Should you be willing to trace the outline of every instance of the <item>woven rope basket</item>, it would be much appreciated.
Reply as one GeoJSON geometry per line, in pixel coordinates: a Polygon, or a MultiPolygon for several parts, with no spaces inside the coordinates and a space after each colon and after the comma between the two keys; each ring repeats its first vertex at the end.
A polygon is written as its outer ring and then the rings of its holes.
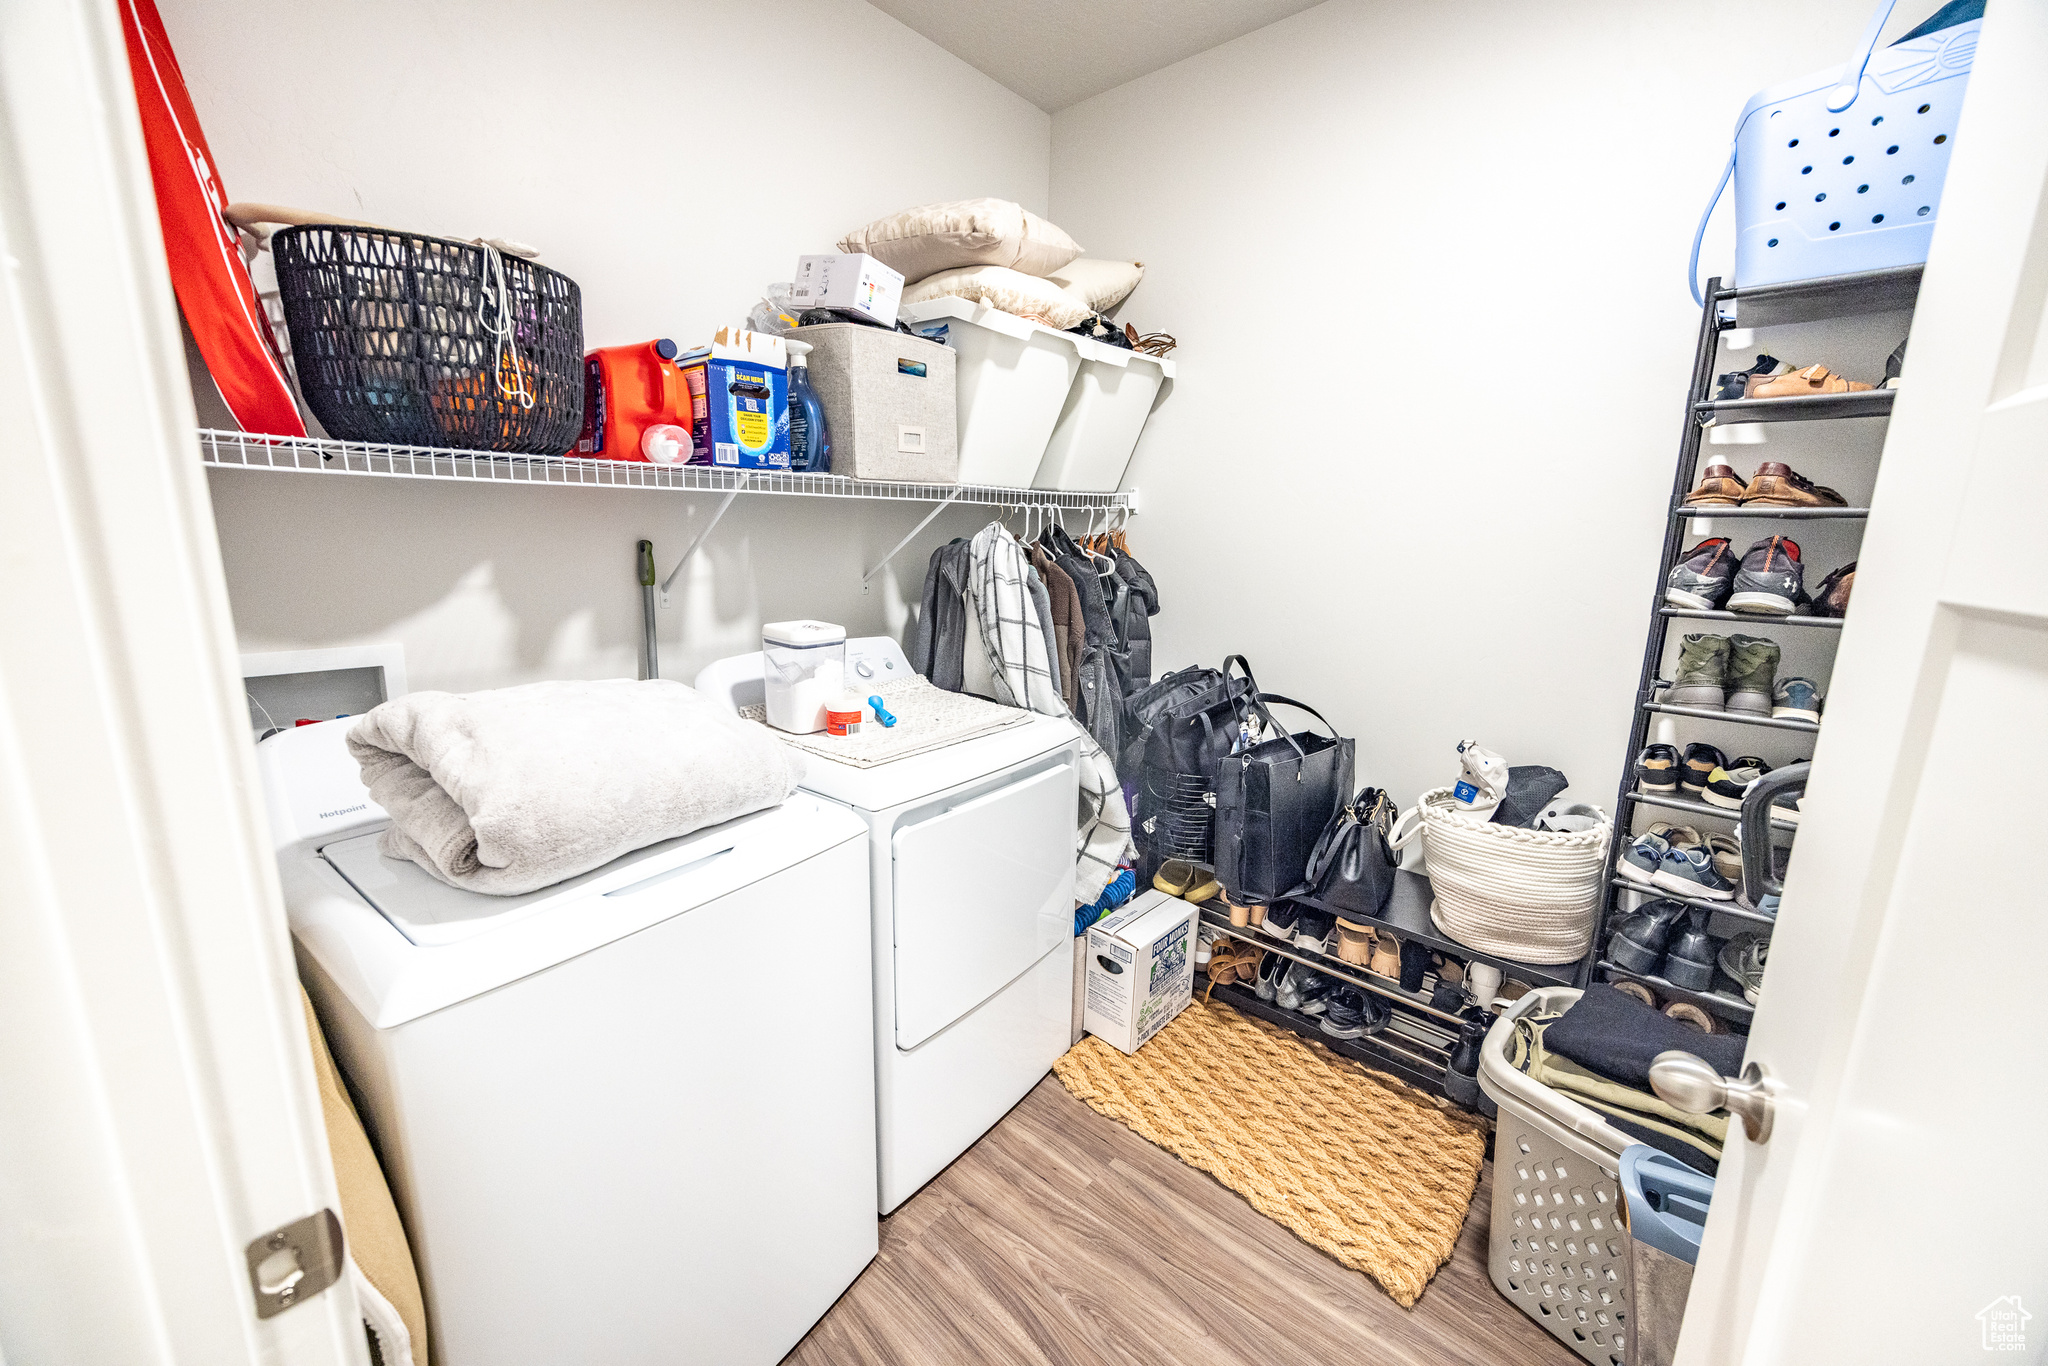
{"type": "Polygon", "coordinates": [[[1398,823],[1392,843],[1397,850],[1419,835],[1434,895],[1431,919],[1447,936],[1480,951],[1535,964],[1561,964],[1579,960],[1592,945],[1605,876],[1611,821],[1603,811],[1600,824],[1587,832],[1557,833],[1498,825],[1457,809],[1451,787],[1428,790],[1398,823]]]}

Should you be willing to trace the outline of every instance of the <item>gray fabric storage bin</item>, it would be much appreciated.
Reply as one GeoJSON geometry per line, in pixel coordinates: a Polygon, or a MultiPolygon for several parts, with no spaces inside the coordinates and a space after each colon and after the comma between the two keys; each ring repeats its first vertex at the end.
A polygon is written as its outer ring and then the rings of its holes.
{"type": "Polygon", "coordinates": [[[814,346],[808,360],[810,382],[823,406],[833,445],[832,473],[863,479],[949,484],[958,482],[955,353],[947,346],[896,332],[851,323],[802,326],[792,335],[814,346]]]}

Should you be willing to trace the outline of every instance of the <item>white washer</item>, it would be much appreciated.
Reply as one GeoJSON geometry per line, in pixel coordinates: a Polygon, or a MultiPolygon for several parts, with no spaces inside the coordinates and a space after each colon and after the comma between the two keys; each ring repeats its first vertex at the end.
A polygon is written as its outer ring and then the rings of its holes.
{"type": "MultiPolygon", "coordinates": [[[[1070,1043],[1074,866],[1078,794],[1077,735],[1069,720],[1037,716],[1004,730],[865,769],[810,756],[803,788],[849,807],[868,824],[871,850],[879,1210],[889,1213],[970,1146],[1042,1079],[1070,1043]]],[[[697,690],[736,708],[763,701],[762,658],[756,652],[719,661],[697,675],[697,690]]],[[[859,692],[914,673],[894,639],[875,637],[848,640],[847,682],[859,692]]]]}
{"type": "Polygon", "coordinates": [[[433,1360],[445,1366],[555,1366],[566,1361],[776,1363],[877,1254],[865,826],[842,808],[809,796],[630,854],[549,889],[509,898],[459,891],[374,848],[387,815],[373,804],[343,743],[349,719],[282,731],[257,747],[299,968],[380,1153],[412,1241],[427,1299],[433,1360]]]}

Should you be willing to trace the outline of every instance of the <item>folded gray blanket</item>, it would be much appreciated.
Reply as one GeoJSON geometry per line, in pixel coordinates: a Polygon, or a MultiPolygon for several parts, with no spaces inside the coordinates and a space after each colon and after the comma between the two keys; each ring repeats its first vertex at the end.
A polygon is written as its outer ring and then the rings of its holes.
{"type": "Polygon", "coordinates": [[[381,704],[350,729],[347,741],[372,797],[392,817],[378,844],[381,854],[411,860],[450,886],[496,895],[517,895],[587,872],[633,850],[783,802],[796,787],[804,761],[765,732],[677,682],[620,680],[547,682],[459,695],[424,690],[381,704]]]}

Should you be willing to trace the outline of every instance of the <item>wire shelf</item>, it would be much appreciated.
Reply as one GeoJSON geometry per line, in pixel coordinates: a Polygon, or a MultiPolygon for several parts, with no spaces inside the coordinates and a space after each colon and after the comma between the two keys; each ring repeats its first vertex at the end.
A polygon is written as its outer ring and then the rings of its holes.
{"type": "Polygon", "coordinates": [[[1785,520],[1848,519],[1867,519],[1871,510],[1866,507],[1781,507],[1759,505],[1680,505],[1672,510],[1672,517],[1689,520],[1754,519],[1785,520]]]}
{"type": "Polygon", "coordinates": [[[985,506],[1050,508],[1086,511],[1113,509],[1137,511],[1137,489],[1095,493],[964,485],[858,480],[841,475],[736,470],[702,466],[672,466],[615,460],[503,454],[466,450],[276,436],[202,428],[198,433],[204,465],[216,468],[573,487],[648,489],[693,492],[730,492],[893,501],[952,502],[985,506]]]}
{"type": "Polygon", "coordinates": [[[1794,615],[1781,616],[1723,611],[1707,611],[1666,607],[1658,609],[1662,616],[1693,619],[1741,622],[1757,627],[1770,626],[1784,626],[1841,629],[1845,619],[1794,615]]]}

